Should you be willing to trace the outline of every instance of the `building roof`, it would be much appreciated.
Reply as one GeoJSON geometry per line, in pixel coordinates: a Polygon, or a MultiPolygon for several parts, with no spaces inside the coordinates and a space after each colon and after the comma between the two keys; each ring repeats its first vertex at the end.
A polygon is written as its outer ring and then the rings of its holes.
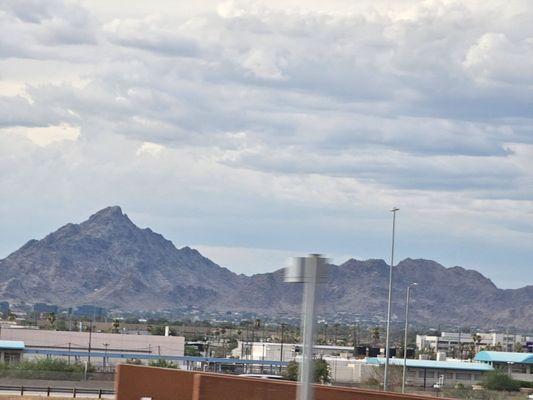
{"type": "MultiPolygon", "coordinates": [[[[430,369],[455,370],[474,371],[481,371],[481,372],[494,370],[491,366],[487,364],[481,363],[449,361],[419,360],[408,359],[406,362],[407,367],[415,368],[430,369]]],[[[377,358],[366,358],[366,364],[385,365],[385,358],[377,358]]],[[[403,366],[403,359],[395,358],[389,359],[389,364],[403,366]]]]}
{"type": "Polygon", "coordinates": [[[24,342],[22,341],[16,341],[0,340],[0,349],[5,350],[24,350],[25,346],[24,342]]]}
{"type": "Polygon", "coordinates": [[[476,361],[491,362],[514,363],[529,364],[533,364],[533,353],[504,352],[490,351],[481,351],[476,355],[475,359],[476,361]]]}
{"type": "Polygon", "coordinates": [[[37,354],[49,356],[64,356],[91,357],[95,358],[106,357],[112,359],[133,359],[156,360],[161,359],[165,360],[180,361],[206,362],[222,364],[242,364],[282,366],[287,366],[288,362],[276,360],[251,360],[232,358],[221,358],[211,357],[189,356],[162,355],[142,353],[125,353],[94,351],[89,352],[84,350],[57,350],[47,349],[29,348],[24,352],[30,354],[37,354]]]}

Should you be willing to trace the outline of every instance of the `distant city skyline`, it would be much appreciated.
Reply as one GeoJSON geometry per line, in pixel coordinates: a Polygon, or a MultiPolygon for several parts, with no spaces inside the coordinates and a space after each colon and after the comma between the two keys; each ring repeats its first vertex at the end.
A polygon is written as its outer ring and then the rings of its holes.
{"type": "Polygon", "coordinates": [[[235,272],[250,274],[282,268],[285,258],[318,251],[340,263],[344,257],[390,259],[391,207],[398,206],[397,261],[407,257],[432,259],[448,267],[458,265],[479,271],[504,289],[532,285],[533,233],[533,112],[531,107],[533,80],[533,3],[524,0],[462,1],[327,1],[205,1],[187,5],[165,0],[123,2],[98,0],[32,2],[3,0],[0,5],[0,108],[0,259],[33,238],[40,238],[68,222],[79,222],[103,207],[119,204],[135,223],[161,233],[178,247],[189,245],[235,272]]]}

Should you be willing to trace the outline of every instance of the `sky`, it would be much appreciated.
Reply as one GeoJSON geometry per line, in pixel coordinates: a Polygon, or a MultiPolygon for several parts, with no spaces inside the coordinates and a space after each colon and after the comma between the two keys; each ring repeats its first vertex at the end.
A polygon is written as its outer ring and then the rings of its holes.
{"type": "Polygon", "coordinates": [[[396,261],[407,257],[433,259],[448,267],[458,265],[480,271],[503,289],[533,284],[533,5],[529,0],[328,1],[304,0],[175,2],[168,0],[94,0],[76,1],[0,0],[0,257],[5,257],[31,238],[39,239],[68,222],[80,222],[103,207],[118,204],[140,227],[150,227],[180,246],[190,245],[235,272],[250,274],[282,268],[288,257],[320,252],[339,264],[349,258],[390,258],[392,207],[400,207],[397,217],[396,261]]]}

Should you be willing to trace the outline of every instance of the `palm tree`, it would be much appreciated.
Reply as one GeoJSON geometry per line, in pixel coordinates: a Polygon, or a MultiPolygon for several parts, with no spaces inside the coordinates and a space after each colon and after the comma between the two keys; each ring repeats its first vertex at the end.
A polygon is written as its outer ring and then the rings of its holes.
{"type": "Polygon", "coordinates": [[[16,314],[14,314],[14,313],[10,311],[8,314],[8,321],[12,322],[16,321],[16,314]]]}
{"type": "Polygon", "coordinates": [[[479,350],[479,346],[482,340],[482,337],[478,334],[473,334],[472,337],[474,344],[476,354],[479,350]]]}
{"type": "Polygon", "coordinates": [[[51,326],[55,326],[54,325],[56,321],[56,316],[54,312],[52,312],[48,314],[47,319],[51,326]]]}
{"type": "Polygon", "coordinates": [[[378,343],[380,339],[380,331],[379,327],[375,327],[371,329],[371,334],[374,345],[378,344],[378,343]]]}
{"type": "Polygon", "coordinates": [[[113,331],[116,333],[118,333],[118,330],[120,326],[120,320],[115,318],[112,323],[113,331]]]}

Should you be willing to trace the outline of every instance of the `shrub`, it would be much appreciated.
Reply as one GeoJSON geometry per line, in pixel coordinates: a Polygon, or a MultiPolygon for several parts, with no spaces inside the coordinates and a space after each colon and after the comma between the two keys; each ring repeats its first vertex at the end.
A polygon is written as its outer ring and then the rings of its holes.
{"type": "MultiPolygon", "coordinates": [[[[314,362],[314,382],[323,383],[329,383],[331,380],[329,366],[325,360],[321,359],[315,359],[314,362]]],[[[290,361],[288,365],[284,374],[285,379],[294,381],[298,381],[299,369],[299,364],[295,361],[290,361]]]]}
{"type": "Polygon", "coordinates": [[[508,375],[499,371],[492,371],[487,374],[483,385],[486,389],[500,391],[519,391],[521,386],[520,382],[513,379],[508,375]]]}
{"type": "Polygon", "coordinates": [[[523,389],[524,388],[532,388],[533,390],[533,382],[517,380],[517,381],[523,389]]]}
{"type": "MultiPolygon", "coordinates": [[[[70,364],[66,361],[61,359],[47,358],[37,358],[39,359],[25,360],[16,364],[0,364],[0,376],[4,377],[36,379],[54,379],[77,380],[81,377],[85,369],[85,364],[79,363],[74,363],[70,364]]],[[[88,373],[94,371],[94,367],[89,364],[87,368],[88,373]]]]}
{"type": "Polygon", "coordinates": [[[178,369],[178,366],[171,361],[170,361],[163,359],[159,359],[157,360],[152,360],[149,362],[149,366],[164,368],[167,368],[178,369]]]}

